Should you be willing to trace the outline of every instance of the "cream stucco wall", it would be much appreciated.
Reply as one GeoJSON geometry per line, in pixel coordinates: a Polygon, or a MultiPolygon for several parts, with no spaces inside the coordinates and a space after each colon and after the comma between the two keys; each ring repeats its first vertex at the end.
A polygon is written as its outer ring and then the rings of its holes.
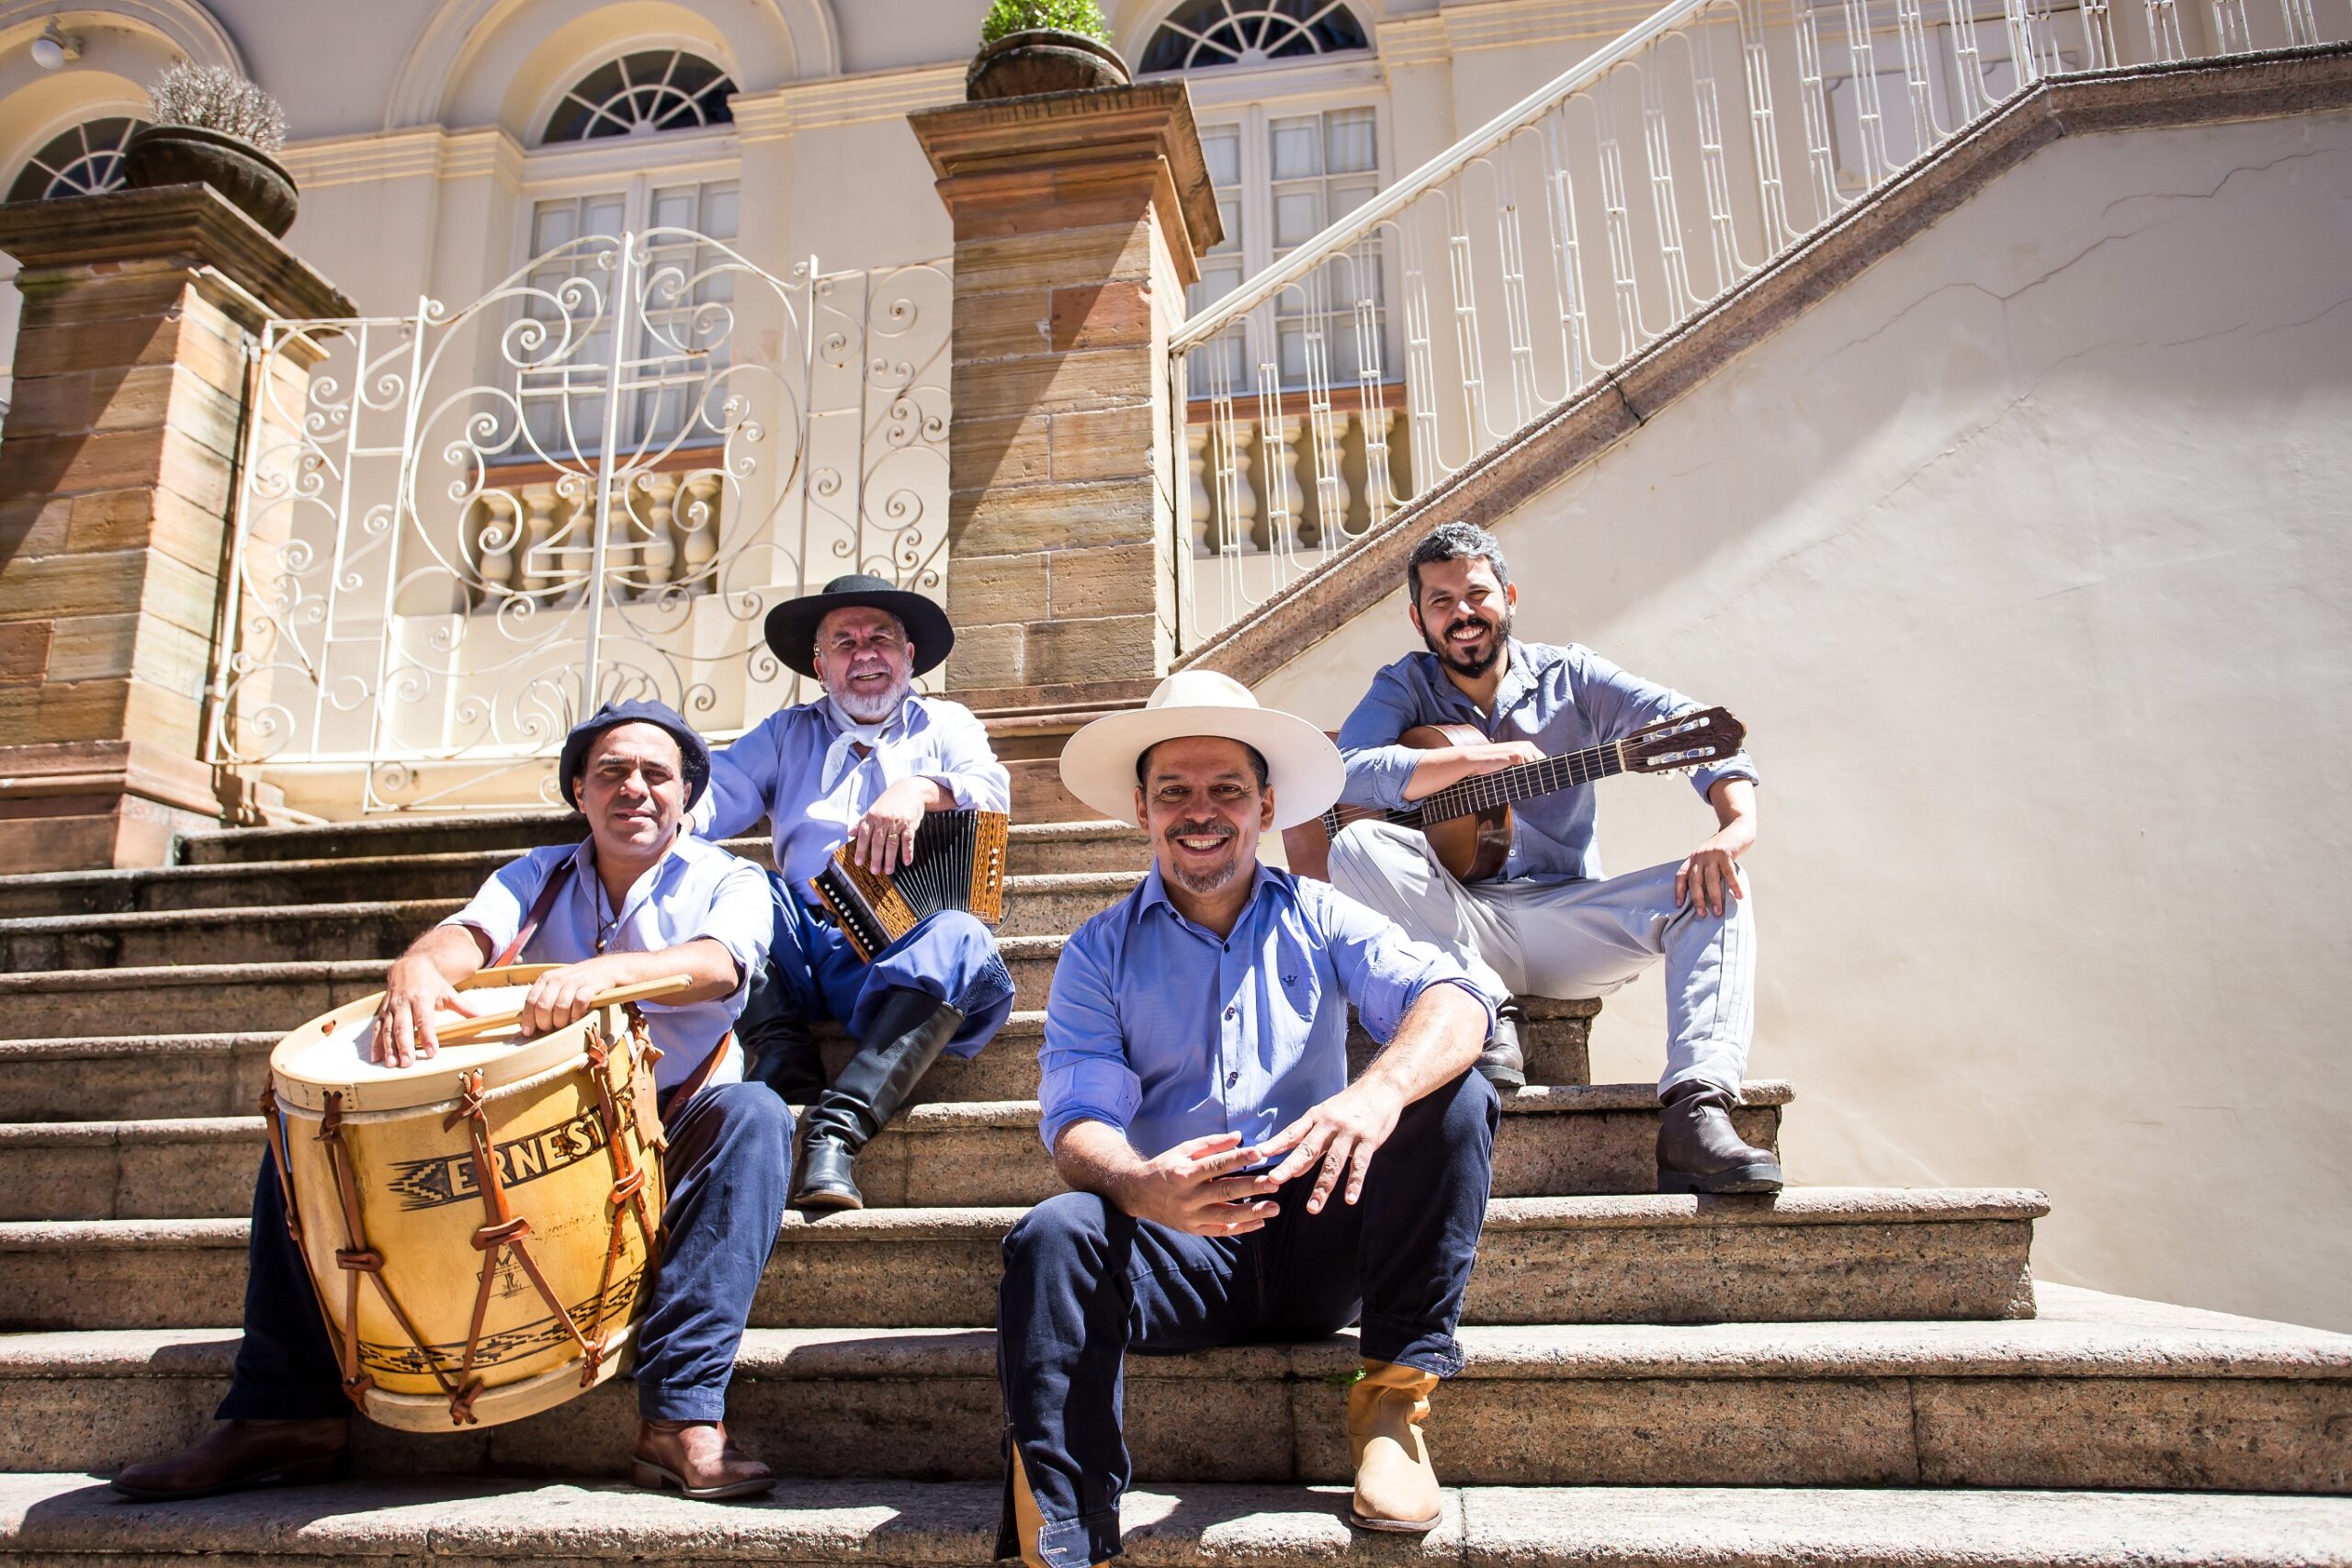
{"type": "MultiPolygon", "coordinates": [[[[1792,1176],[1804,1183],[2038,1184],[2054,1201],[2035,1249],[2043,1277],[2342,1328],[2352,1327],[2352,1100],[2342,1068],[2340,984],[2352,951],[2342,912],[2352,828],[2342,807],[2352,747],[2352,118],[2069,138],[2044,151],[1564,483],[1496,525],[1523,588],[1521,635],[1577,641],[1747,717],[1765,781],[1757,874],[1765,975],[1754,1074],[1793,1078],[1800,1097],[1783,1132],[1792,1176]]],[[[1268,682],[1268,698],[1335,725],[1369,670],[1410,645],[1398,594],[1268,682]]],[[[1604,785],[1605,849],[1619,870],[1686,853],[1710,820],[1680,786],[1633,779],[1604,785]]],[[[1639,1080],[1657,1072],[1662,1002],[1654,977],[1611,999],[1596,1041],[1599,1077],[1639,1080]]]]}

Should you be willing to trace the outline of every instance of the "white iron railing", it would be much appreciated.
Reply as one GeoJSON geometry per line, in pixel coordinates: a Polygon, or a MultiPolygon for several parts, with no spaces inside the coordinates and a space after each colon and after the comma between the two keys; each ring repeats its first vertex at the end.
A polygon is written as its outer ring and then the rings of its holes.
{"type": "Polygon", "coordinates": [[[268,322],[263,333],[207,723],[207,757],[292,786],[303,773],[359,783],[312,785],[363,811],[552,804],[546,761],[575,717],[606,700],[650,694],[671,702],[716,739],[735,734],[798,692],[761,637],[768,606],[842,572],[868,571],[925,592],[944,592],[949,276],[944,263],[827,274],[812,259],[779,278],[699,233],[658,230],[582,239],[536,259],[482,299],[455,313],[428,299],[410,317],[268,322]]]}
{"type": "Polygon", "coordinates": [[[1190,458],[1179,648],[1193,648],[1359,540],[1396,510],[1653,344],[1906,168],[2041,79],[2065,73],[2341,40],[2346,0],[2080,0],[2069,10],[2044,0],[1677,0],[1188,321],[1170,337],[1166,372],[1190,458]]]}

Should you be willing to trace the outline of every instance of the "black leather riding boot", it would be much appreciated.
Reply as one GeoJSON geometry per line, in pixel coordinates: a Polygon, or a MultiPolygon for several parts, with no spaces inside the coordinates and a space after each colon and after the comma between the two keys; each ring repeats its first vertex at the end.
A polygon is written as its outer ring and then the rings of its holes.
{"type": "Polygon", "coordinates": [[[1525,1085],[1524,1059],[1519,1028],[1526,1016],[1516,1001],[1505,1000],[1498,1008],[1492,1035],[1476,1063],[1476,1069],[1498,1089],[1516,1089],[1525,1085]]]}
{"type": "Polygon", "coordinates": [[[734,1029],[744,1055],[746,1079],[764,1083],[789,1104],[806,1105],[823,1093],[826,1084],[820,1053],[807,1022],[786,987],[776,978],[772,964],[764,962],[754,975],[743,1010],[734,1029]]]}
{"type": "Polygon", "coordinates": [[[1658,1192],[1725,1194],[1774,1192],[1782,1187],[1782,1173],[1774,1155],[1744,1143],[1727,1114],[1736,1102],[1732,1095],[1712,1085],[1695,1081],[1678,1085],[1666,1095],[1657,1141],[1658,1192]]]}
{"type": "Polygon", "coordinates": [[[803,1208],[863,1208],[863,1199],[852,1177],[854,1157],[895,1113],[965,1021],[964,1011],[919,990],[895,988],[886,993],[876,1015],[869,1042],[861,1045],[832,1085],[807,1114],[808,1134],[793,1202],[803,1208]]]}

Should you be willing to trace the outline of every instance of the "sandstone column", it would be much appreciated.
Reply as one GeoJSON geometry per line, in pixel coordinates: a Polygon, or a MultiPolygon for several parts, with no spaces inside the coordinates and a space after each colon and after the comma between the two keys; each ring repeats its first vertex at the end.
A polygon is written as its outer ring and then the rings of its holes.
{"type": "Polygon", "coordinates": [[[1183,84],[1170,82],[956,105],[910,115],[955,227],[948,602],[958,637],[948,687],[987,705],[1006,706],[1063,696],[1049,688],[1149,681],[1166,671],[1174,651],[1177,486],[1186,482],[1170,412],[1183,407],[1182,388],[1167,384],[1165,340],[1185,313],[1184,286],[1197,278],[1195,257],[1220,239],[1218,216],[1183,84]]]}
{"type": "Polygon", "coordinates": [[[350,301],[207,186],[188,186],[0,207],[0,248],[19,261],[23,314],[15,356],[15,395],[0,435],[0,871],[163,863],[175,830],[234,815],[246,786],[202,763],[201,729],[248,407],[257,328],[266,318],[351,315],[350,301]]]}

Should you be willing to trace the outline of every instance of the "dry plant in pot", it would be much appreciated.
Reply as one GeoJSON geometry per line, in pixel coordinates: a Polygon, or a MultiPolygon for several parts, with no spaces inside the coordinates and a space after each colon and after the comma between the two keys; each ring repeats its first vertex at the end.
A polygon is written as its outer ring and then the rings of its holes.
{"type": "Polygon", "coordinates": [[[967,71],[967,96],[969,100],[994,99],[1125,85],[1133,79],[1125,63],[1108,43],[1108,33],[1098,0],[996,0],[982,27],[982,46],[967,71]]]}
{"type": "Polygon", "coordinates": [[[282,107],[261,88],[225,68],[181,63],[163,71],[149,89],[153,121],[126,141],[123,160],[125,183],[135,189],[203,182],[275,236],[283,236],[295,219],[299,192],[290,175],[273,155],[283,144],[286,127],[282,107]]]}

